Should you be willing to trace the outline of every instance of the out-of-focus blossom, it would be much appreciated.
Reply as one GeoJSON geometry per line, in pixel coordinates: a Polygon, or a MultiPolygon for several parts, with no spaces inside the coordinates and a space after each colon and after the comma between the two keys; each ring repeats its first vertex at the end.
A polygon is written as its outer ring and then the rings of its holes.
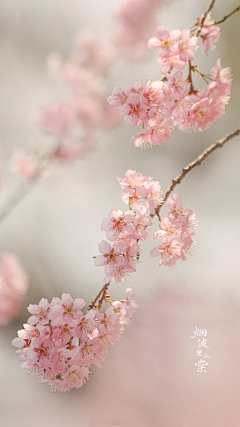
{"type": "Polygon", "coordinates": [[[18,149],[13,153],[13,154],[12,158],[10,162],[10,170],[15,173],[19,173],[19,174],[28,179],[33,179],[37,178],[40,172],[39,162],[38,162],[37,158],[26,154],[22,151],[18,149]]]}
{"type": "Polygon", "coordinates": [[[84,67],[91,68],[99,72],[104,75],[106,75],[110,69],[112,62],[114,58],[114,50],[110,43],[106,39],[88,31],[78,33],[75,39],[75,44],[74,55],[77,59],[84,67]]]}
{"type": "Polygon", "coordinates": [[[146,41],[150,36],[157,24],[157,12],[161,10],[165,4],[165,0],[128,0],[122,4],[114,15],[115,19],[119,24],[119,26],[115,26],[115,29],[112,35],[111,39],[115,47],[119,52],[121,54],[132,60],[140,60],[147,56],[148,52],[146,44],[146,41]]]}
{"type": "Polygon", "coordinates": [[[61,102],[57,102],[54,104],[49,106],[42,109],[37,120],[39,126],[43,128],[43,130],[47,133],[58,137],[63,135],[67,133],[69,129],[75,126],[75,117],[73,109],[69,104],[61,102]]]}
{"type": "Polygon", "coordinates": [[[92,138],[86,136],[77,141],[72,141],[62,144],[61,143],[53,153],[53,159],[54,163],[56,163],[55,167],[61,166],[65,166],[69,165],[76,160],[80,159],[84,159],[88,153],[95,151],[95,144],[92,138]]]}
{"type": "Polygon", "coordinates": [[[28,286],[26,276],[17,260],[14,255],[10,254],[3,254],[0,261],[0,325],[8,323],[13,317],[17,315],[23,297],[26,291],[28,286]]]}

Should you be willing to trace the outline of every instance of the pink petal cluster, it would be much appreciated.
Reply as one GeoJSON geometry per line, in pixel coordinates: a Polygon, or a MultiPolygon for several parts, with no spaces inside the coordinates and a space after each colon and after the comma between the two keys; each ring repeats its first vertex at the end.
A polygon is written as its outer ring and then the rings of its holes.
{"type": "Polygon", "coordinates": [[[202,41],[202,52],[204,56],[207,56],[208,49],[215,50],[216,46],[215,43],[217,43],[220,39],[220,28],[216,26],[212,25],[211,26],[203,27],[201,31],[202,31],[203,35],[201,35],[202,41]]]}
{"type": "MultiPolygon", "coordinates": [[[[143,129],[139,130],[131,139],[136,147],[144,148],[159,144],[168,139],[174,126],[185,132],[194,131],[200,132],[207,129],[219,119],[225,112],[225,106],[228,102],[231,88],[231,76],[228,68],[222,70],[220,60],[217,61],[217,66],[212,69],[210,77],[199,72],[196,66],[191,64],[197,47],[198,38],[188,28],[181,31],[177,29],[169,31],[162,25],[157,28],[157,36],[150,39],[147,46],[151,49],[158,49],[159,60],[161,64],[161,72],[166,76],[162,79],[151,83],[148,79],[145,83],[137,79],[132,85],[122,88],[115,85],[107,100],[110,105],[118,108],[119,115],[123,116],[126,123],[131,126],[142,125],[143,129]],[[212,80],[201,93],[193,87],[192,74],[197,73],[203,77],[205,81],[212,80]],[[227,81],[223,83],[218,77],[216,67],[222,71],[227,76],[227,81]],[[183,75],[183,70],[187,65],[187,79],[183,75]]],[[[214,48],[220,37],[220,29],[210,23],[207,16],[206,27],[201,27],[202,49],[205,56],[210,48],[214,48]]],[[[134,22],[138,14],[126,14],[129,20],[134,22]]],[[[203,17],[199,17],[195,29],[198,29],[203,17]]],[[[135,7],[138,0],[132,0],[135,7]]]]}
{"type": "Polygon", "coordinates": [[[146,228],[152,224],[152,219],[149,215],[145,215],[143,211],[137,215],[134,211],[130,210],[125,213],[117,209],[113,209],[109,214],[109,217],[104,219],[102,222],[101,229],[106,231],[107,237],[110,241],[114,242],[112,245],[104,240],[99,244],[99,250],[101,254],[95,257],[94,262],[95,266],[105,266],[105,275],[104,282],[109,283],[114,278],[116,282],[120,282],[136,271],[136,264],[138,260],[140,252],[139,240],[145,240],[148,236],[146,228]]]}
{"type": "Polygon", "coordinates": [[[144,128],[138,131],[136,135],[132,137],[135,146],[143,148],[155,145],[160,145],[162,141],[168,139],[174,126],[185,132],[192,131],[196,131],[200,132],[207,129],[219,119],[225,112],[225,105],[228,103],[232,80],[229,68],[222,69],[220,59],[219,59],[216,66],[212,68],[211,73],[212,80],[204,90],[200,93],[196,91],[191,93],[188,81],[184,80],[182,71],[178,70],[173,74],[166,73],[166,81],[156,81],[152,83],[148,80],[144,83],[138,80],[131,86],[127,86],[123,88],[114,85],[112,93],[108,98],[109,104],[118,107],[119,114],[124,116],[125,122],[132,126],[142,124],[144,128]]]}
{"type": "Polygon", "coordinates": [[[118,178],[118,182],[120,183],[122,190],[122,199],[124,203],[128,204],[131,209],[137,210],[141,212],[144,208],[143,202],[145,199],[146,206],[150,211],[153,216],[156,213],[155,208],[159,205],[160,201],[161,187],[158,181],[152,181],[152,178],[144,176],[140,173],[135,172],[137,171],[128,170],[125,175],[125,179],[118,178]]]}
{"type": "Polygon", "coordinates": [[[83,34],[77,36],[74,48],[70,54],[69,58],[65,61],[59,54],[53,54],[49,59],[49,69],[51,74],[61,82],[70,87],[71,93],[67,101],[59,101],[52,104],[41,109],[37,118],[37,122],[41,129],[48,135],[52,136],[56,141],[56,153],[65,153],[70,152],[69,156],[64,154],[65,158],[68,158],[68,162],[64,162],[65,165],[71,163],[71,159],[84,158],[84,152],[91,152],[94,148],[91,142],[93,139],[93,132],[99,129],[111,129],[116,127],[121,121],[116,109],[110,108],[105,95],[107,84],[107,76],[112,64],[113,56],[113,50],[107,41],[92,34],[83,34]],[[85,149],[82,149],[83,145],[81,142],[84,140],[85,149]],[[80,143],[80,147],[76,146],[78,140],[80,143]],[[87,147],[88,140],[90,142],[87,147]]]}
{"type": "Polygon", "coordinates": [[[168,199],[167,203],[170,210],[168,216],[161,221],[161,230],[154,233],[154,238],[162,240],[162,243],[157,247],[153,248],[150,253],[152,257],[159,257],[159,265],[173,266],[180,259],[186,261],[188,252],[194,244],[192,237],[195,233],[196,221],[196,216],[191,209],[184,208],[180,196],[175,193],[173,197],[168,199]]]}
{"type": "Polygon", "coordinates": [[[116,282],[120,282],[136,271],[136,264],[139,258],[140,252],[139,240],[145,240],[148,235],[146,228],[152,224],[152,217],[146,213],[148,207],[153,217],[156,212],[156,208],[160,202],[160,192],[161,188],[159,182],[146,177],[135,171],[127,170],[125,179],[117,178],[122,188],[122,200],[129,205],[130,210],[124,213],[120,210],[116,209],[111,210],[108,217],[103,220],[100,228],[105,231],[108,239],[113,243],[111,244],[104,240],[99,243],[99,250],[101,255],[96,256],[94,260],[95,266],[104,266],[105,276],[104,281],[107,285],[114,278],[116,282]],[[142,203],[145,198],[146,207],[142,203]]]}
{"type": "Polygon", "coordinates": [[[159,26],[156,31],[157,37],[151,38],[148,42],[148,47],[151,49],[158,49],[159,58],[158,62],[162,63],[161,70],[162,74],[170,73],[173,68],[178,69],[182,69],[185,67],[187,60],[192,60],[194,57],[194,49],[198,41],[197,37],[190,35],[190,30],[186,29],[182,32],[179,30],[173,30],[169,32],[164,26],[159,26]]]}
{"type": "Polygon", "coordinates": [[[11,254],[5,254],[1,256],[0,267],[0,325],[8,323],[13,317],[17,315],[22,299],[22,298],[26,291],[28,286],[26,278],[24,273],[16,258],[11,254]]]}
{"type": "Polygon", "coordinates": [[[21,367],[40,375],[40,382],[47,382],[53,390],[64,392],[74,388],[81,388],[88,377],[91,365],[101,366],[101,361],[105,360],[109,345],[115,344],[134,311],[134,299],[135,294],[133,290],[127,288],[125,301],[113,301],[103,314],[100,310],[91,309],[84,314],[82,310],[86,303],[82,298],[73,299],[70,294],[64,293],[61,298],[55,298],[49,303],[47,299],[42,298],[38,305],[34,303],[27,308],[31,315],[23,329],[18,331],[18,338],[13,339],[12,344],[18,348],[17,352],[20,356],[21,367]]]}

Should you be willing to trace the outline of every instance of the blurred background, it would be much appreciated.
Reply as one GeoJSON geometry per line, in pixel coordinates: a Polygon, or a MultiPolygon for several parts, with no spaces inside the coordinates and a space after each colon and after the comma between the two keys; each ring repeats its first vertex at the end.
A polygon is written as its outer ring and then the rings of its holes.
{"type": "MultiPolygon", "coordinates": [[[[210,156],[199,168],[195,168],[176,189],[188,206],[196,213],[199,225],[193,256],[171,268],[158,266],[158,259],[150,257],[149,252],[156,244],[151,235],[159,227],[155,219],[148,241],[142,243],[143,254],[137,271],[129,282],[117,286],[113,283],[109,290],[113,298],[124,298],[126,286],[136,290],[139,306],[130,325],[111,353],[101,369],[94,367],[90,379],[82,389],[64,393],[50,393],[47,384],[38,385],[38,380],[21,369],[11,341],[28,318],[27,305],[37,303],[43,297],[50,299],[69,291],[74,298],[82,297],[89,303],[101,288],[104,274],[102,269],[93,266],[93,256],[98,254],[98,242],[106,238],[100,224],[112,208],[125,209],[116,177],[124,177],[128,168],[159,180],[164,191],[183,168],[213,142],[238,128],[240,124],[239,101],[240,75],[239,44],[240,30],[238,13],[234,15],[221,25],[221,41],[214,52],[210,51],[206,60],[199,51],[196,58],[200,70],[207,73],[215,64],[217,59],[221,57],[223,67],[232,66],[233,82],[231,100],[225,115],[207,132],[188,134],[175,130],[167,141],[147,151],[136,148],[129,142],[136,130],[124,124],[113,130],[95,132],[96,151],[59,174],[44,178],[6,218],[0,228],[1,252],[12,252],[17,256],[29,279],[29,290],[25,297],[18,317],[0,329],[0,427],[47,426],[104,426],[117,425],[143,427],[153,426],[170,427],[240,427],[240,275],[239,172],[240,138],[236,138],[210,156]],[[195,366],[197,341],[190,338],[196,327],[208,329],[208,353],[211,357],[206,373],[198,373],[195,366]]],[[[68,96],[68,89],[48,75],[46,63],[47,56],[55,51],[67,58],[77,30],[87,28],[101,36],[109,34],[116,25],[112,15],[125,0],[87,0],[50,0],[0,0],[0,84],[1,96],[0,109],[2,189],[2,203],[18,185],[18,176],[9,172],[9,161],[13,151],[17,147],[28,151],[36,145],[48,146],[50,140],[36,125],[35,118],[40,107],[68,96]]],[[[114,84],[121,86],[130,85],[137,79],[156,81],[160,75],[157,52],[153,51],[145,61],[131,61],[118,56],[108,80],[109,95],[114,84]]],[[[191,27],[208,6],[207,0],[165,2],[157,22],[170,30],[176,28],[182,29],[191,27]]],[[[239,5],[237,0],[217,0],[212,17],[219,19],[239,5]]]]}

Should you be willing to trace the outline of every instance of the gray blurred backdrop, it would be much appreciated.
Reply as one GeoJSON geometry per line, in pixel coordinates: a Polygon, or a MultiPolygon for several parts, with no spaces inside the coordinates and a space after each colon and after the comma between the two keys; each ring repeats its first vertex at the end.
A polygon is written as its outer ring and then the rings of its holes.
{"type": "MultiPolygon", "coordinates": [[[[215,52],[210,51],[207,60],[198,52],[197,59],[200,70],[207,72],[220,56],[223,67],[231,66],[233,75],[232,97],[225,116],[210,130],[197,134],[184,134],[176,129],[163,145],[146,151],[135,148],[129,141],[135,130],[124,124],[114,131],[96,133],[97,151],[64,172],[42,180],[2,224],[0,230],[1,252],[9,251],[16,254],[28,275],[30,286],[18,318],[0,331],[0,427],[76,426],[109,425],[179,427],[240,427],[240,275],[239,176],[240,138],[236,138],[208,158],[200,167],[193,170],[176,190],[197,215],[199,226],[196,238],[198,244],[191,257],[174,268],[158,267],[158,260],[149,256],[150,249],[157,245],[152,237],[142,244],[143,254],[138,270],[127,285],[110,285],[111,297],[124,297],[126,286],[136,289],[139,307],[129,328],[110,354],[102,369],[94,368],[89,381],[81,390],[60,394],[50,393],[47,385],[39,385],[37,380],[19,368],[19,362],[10,343],[28,316],[27,305],[70,291],[73,297],[83,297],[89,302],[96,295],[102,284],[103,270],[93,266],[93,256],[98,254],[98,242],[106,238],[100,223],[113,208],[125,209],[116,177],[123,177],[129,168],[159,180],[164,191],[176,175],[211,143],[240,127],[239,100],[240,75],[239,44],[240,30],[238,13],[221,25],[221,40],[215,52]],[[207,329],[210,360],[207,374],[196,373],[196,341],[190,339],[196,326],[207,329]]],[[[79,29],[89,28],[101,35],[113,29],[112,13],[124,0],[0,0],[0,78],[1,100],[0,104],[2,199],[6,198],[17,185],[19,179],[8,171],[8,163],[15,146],[27,150],[35,144],[48,144],[49,139],[37,129],[34,119],[40,107],[66,96],[66,89],[47,75],[46,58],[50,53],[57,52],[66,57],[72,46],[72,40],[79,29]]],[[[158,21],[169,29],[190,27],[207,8],[208,0],[180,0],[168,5],[158,21]]],[[[156,50],[147,62],[135,64],[119,59],[109,81],[109,94],[113,84],[127,85],[138,79],[158,80],[160,74],[156,50]]],[[[214,18],[218,19],[239,5],[237,0],[217,0],[214,10],[214,18]]],[[[155,220],[152,232],[159,226],[155,220]]]]}

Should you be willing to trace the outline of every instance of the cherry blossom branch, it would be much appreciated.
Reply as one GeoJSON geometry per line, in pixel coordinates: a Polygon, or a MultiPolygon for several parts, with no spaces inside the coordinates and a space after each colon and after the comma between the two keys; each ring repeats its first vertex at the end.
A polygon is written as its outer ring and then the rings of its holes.
{"type": "Polygon", "coordinates": [[[99,305],[101,306],[104,299],[104,297],[110,283],[110,281],[108,284],[104,284],[104,285],[99,292],[95,298],[90,304],[87,311],[88,311],[93,308],[96,304],[96,303],[99,299],[99,305]]]}
{"type": "Polygon", "coordinates": [[[190,60],[188,61],[189,63],[189,69],[188,80],[190,84],[190,93],[194,93],[195,91],[193,84],[192,77],[192,65],[190,60]]]}
{"type": "Polygon", "coordinates": [[[240,129],[239,129],[234,132],[226,136],[222,139],[221,140],[216,142],[209,147],[199,156],[192,162],[187,166],[183,168],[182,172],[177,178],[173,179],[172,183],[171,184],[158,207],[157,206],[156,213],[158,216],[159,212],[159,211],[166,201],[168,197],[172,192],[176,185],[181,183],[182,179],[195,167],[200,165],[210,154],[218,148],[223,147],[223,145],[227,143],[228,141],[237,136],[240,134],[240,129]]]}
{"type": "Polygon", "coordinates": [[[211,0],[211,2],[207,10],[204,14],[200,25],[199,25],[198,29],[196,33],[197,38],[198,37],[201,31],[203,26],[204,26],[204,23],[207,17],[207,16],[212,9],[215,3],[215,0],[211,0]]]}
{"type": "MultiPolygon", "coordinates": [[[[234,137],[240,135],[240,128],[234,132],[226,136],[221,140],[214,143],[209,147],[191,163],[183,169],[181,174],[176,178],[172,182],[170,186],[161,201],[159,205],[157,206],[155,215],[150,213],[150,217],[158,216],[160,223],[161,219],[159,212],[161,208],[164,204],[171,193],[177,184],[180,184],[182,180],[187,174],[189,172],[196,166],[200,165],[212,152],[221,147],[234,137]]],[[[105,298],[110,282],[103,285],[97,295],[94,299],[90,304],[87,311],[88,311],[97,306],[100,309],[103,302],[105,298]]]]}
{"type": "Polygon", "coordinates": [[[236,12],[240,11],[240,6],[237,7],[237,8],[232,11],[232,12],[227,15],[225,15],[222,19],[214,21],[214,22],[208,25],[205,26],[216,25],[222,23],[228,18],[236,12]]]}

